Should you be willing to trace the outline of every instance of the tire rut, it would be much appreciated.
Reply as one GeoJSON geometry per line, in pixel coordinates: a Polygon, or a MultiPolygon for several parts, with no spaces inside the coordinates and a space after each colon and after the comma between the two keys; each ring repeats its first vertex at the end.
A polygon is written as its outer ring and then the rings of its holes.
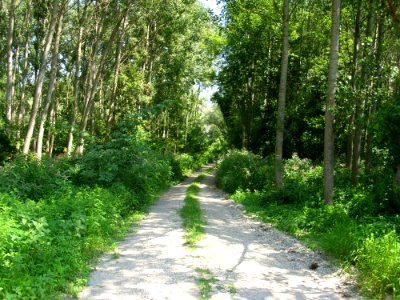
{"type": "Polygon", "coordinates": [[[202,298],[221,299],[340,299],[346,298],[361,299],[353,287],[353,283],[339,268],[335,267],[322,255],[309,249],[293,238],[271,227],[245,215],[241,206],[228,199],[227,195],[215,187],[215,174],[208,175],[202,182],[198,197],[207,223],[205,238],[199,242],[196,250],[189,250],[184,247],[184,235],[179,211],[183,205],[186,189],[200,172],[186,180],[181,184],[172,188],[151,208],[148,216],[135,228],[136,232],[129,235],[118,246],[119,257],[109,254],[102,257],[94,272],[90,276],[88,285],[79,295],[79,299],[197,299],[202,298]],[[201,281],[209,290],[201,291],[201,281]],[[318,265],[314,270],[309,267],[314,263],[318,265]]]}

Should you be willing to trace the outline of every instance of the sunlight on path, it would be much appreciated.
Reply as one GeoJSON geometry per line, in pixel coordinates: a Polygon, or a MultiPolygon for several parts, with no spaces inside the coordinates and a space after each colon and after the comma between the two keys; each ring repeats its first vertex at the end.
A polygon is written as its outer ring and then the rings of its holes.
{"type": "Polygon", "coordinates": [[[169,190],[151,210],[147,218],[141,222],[137,232],[127,237],[119,246],[119,254],[116,258],[111,255],[106,255],[91,275],[88,287],[80,295],[80,299],[198,299],[198,290],[195,280],[196,275],[192,267],[192,263],[188,262],[187,250],[182,246],[184,242],[178,210],[182,207],[186,189],[197,174],[180,185],[169,190]]]}
{"type": "Polygon", "coordinates": [[[205,238],[198,243],[199,247],[193,251],[185,250],[179,210],[182,206],[186,190],[197,174],[183,183],[169,190],[151,210],[147,218],[136,228],[137,232],[130,235],[119,245],[119,255],[107,255],[103,257],[96,270],[91,274],[88,286],[80,295],[80,299],[184,299],[199,299],[201,294],[206,299],[339,299],[346,298],[361,299],[352,287],[352,283],[337,269],[330,267],[328,262],[320,255],[306,248],[296,240],[267,225],[245,216],[234,202],[226,199],[226,194],[215,188],[214,175],[209,175],[204,179],[198,196],[207,222],[205,238]],[[317,270],[312,270],[308,267],[314,262],[318,263],[317,270]]]}
{"type": "Polygon", "coordinates": [[[349,287],[349,283],[339,276],[339,271],[329,267],[328,263],[319,255],[306,248],[294,239],[268,226],[244,216],[235,203],[225,199],[226,195],[215,188],[214,184],[215,176],[209,176],[204,179],[199,196],[207,223],[206,230],[206,238],[199,243],[200,248],[195,252],[200,257],[197,262],[199,268],[209,270],[216,280],[211,299],[341,299],[346,297],[357,298],[354,293],[349,287]],[[317,270],[310,270],[309,266],[313,262],[317,262],[319,266],[317,270]]]}

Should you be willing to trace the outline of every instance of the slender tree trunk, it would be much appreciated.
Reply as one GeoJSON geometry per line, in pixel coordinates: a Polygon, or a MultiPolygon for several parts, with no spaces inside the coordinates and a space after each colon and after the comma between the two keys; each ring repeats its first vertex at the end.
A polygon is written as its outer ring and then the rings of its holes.
{"type": "MultiPolygon", "coordinates": [[[[351,85],[354,96],[357,90],[356,83],[356,77],[358,65],[358,60],[360,32],[361,14],[361,0],[357,0],[356,5],[356,14],[354,34],[353,45],[353,54],[351,76],[351,85]]],[[[354,130],[353,130],[355,119],[355,113],[353,110],[349,118],[347,144],[346,163],[346,167],[350,169],[352,165],[353,150],[354,130]]],[[[353,98],[353,104],[355,107],[355,102],[353,98]]]]}
{"type": "Polygon", "coordinates": [[[107,126],[109,135],[110,134],[113,124],[114,126],[115,120],[116,100],[117,96],[118,85],[118,81],[120,72],[121,64],[121,42],[123,38],[125,25],[125,21],[124,20],[120,36],[117,45],[115,63],[114,78],[110,104],[109,111],[109,115],[107,121],[107,126]]]}
{"type": "MultiPolygon", "coordinates": [[[[32,30],[28,29],[26,35],[24,50],[22,77],[20,81],[20,97],[18,113],[17,121],[16,136],[17,146],[17,150],[19,150],[21,141],[20,140],[21,131],[21,127],[23,127],[23,122],[25,115],[25,98],[26,86],[28,78],[28,64],[29,52],[31,31],[32,30]]],[[[26,1],[27,8],[27,12],[24,21],[25,25],[26,24],[30,23],[32,6],[31,5],[31,1],[26,1]]]]}
{"type": "MultiPolygon", "coordinates": [[[[368,71],[369,65],[368,67],[365,62],[362,67],[361,78],[362,81],[360,89],[364,89],[363,97],[359,92],[356,98],[355,119],[355,128],[353,144],[352,171],[352,183],[355,184],[358,182],[360,171],[359,169],[360,165],[360,158],[361,150],[362,134],[365,121],[364,106],[366,105],[368,92],[368,77],[369,73],[368,71]]],[[[372,33],[373,13],[373,0],[371,0],[370,3],[366,33],[366,38],[370,38],[372,33]]],[[[363,55],[365,59],[368,55],[366,45],[363,50],[363,55]]]]}
{"type": "Polygon", "coordinates": [[[288,63],[289,51],[289,0],[285,0],[283,10],[283,25],[282,51],[281,68],[281,72],[279,92],[278,112],[277,121],[276,139],[275,156],[275,176],[276,186],[279,190],[283,185],[283,163],[282,165],[283,147],[284,124],[285,112],[286,97],[287,83],[288,63]]]}
{"type": "MultiPolygon", "coordinates": [[[[77,38],[77,46],[76,50],[77,52],[75,64],[74,92],[74,101],[68,136],[67,151],[67,155],[70,156],[72,152],[75,128],[76,124],[76,120],[78,112],[79,100],[80,95],[79,91],[80,75],[80,68],[82,51],[83,33],[83,26],[86,19],[87,13],[87,4],[85,3],[84,11],[82,16],[79,22],[79,26],[77,38]]],[[[77,0],[78,13],[79,15],[80,0],[77,0]]]]}
{"type": "Polygon", "coordinates": [[[45,128],[45,124],[47,119],[49,108],[53,100],[53,96],[55,87],[58,68],[59,45],[62,32],[63,12],[61,12],[58,21],[57,29],[55,35],[55,39],[52,53],[51,72],[48,87],[46,102],[44,104],[40,116],[40,122],[38,131],[37,146],[37,157],[40,161],[42,157],[42,149],[44,132],[45,128]]]}
{"type": "MultiPolygon", "coordinates": [[[[120,16],[106,44],[101,57],[100,61],[97,65],[97,67],[93,65],[93,80],[90,86],[85,103],[85,107],[83,113],[81,122],[79,139],[77,145],[75,152],[76,155],[82,155],[84,146],[84,133],[86,130],[88,120],[90,112],[94,107],[94,98],[100,79],[104,66],[106,59],[117,34],[121,23],[127,15],[131,5],[133,1],[129,1],[125,9],[120,16]]],[[[96,52],[94,52],[93,59],[92,63],[95,63],[95,58],[96,52]]]]}
{"type": "Polygon", "coordinates": [[[52,107],[50,113],[50,121],[49,140],[48,152],[50,159],[53,155],[54,147],[55,136],[56,136],[54,129],[56,125],[58,108],[58,97],[55,97],[54,102],[53,100],[52,107]]]}
{"type": "Polygon", "coordinates": [[[15,19],[15,13],[17,1],[15,0],[10,1],[9,14],[8,32],[7,43],[7,79],[6,102],[6,119],[9,124],[13,123],[12,122],[12,102],[14,95],[15,84],[14,84],[13,61],[13,52],[12,50],[14,33],[15,19]]]}
{"type": "MultiPolygon", "coordinates": [[[[375,45],[376,52],[375,55],[375,60],[374,69],[376,81],[374,85],[373,90],[380,90],[382,83],[380,71],[381,69],[380,65],[381,61],[382,47],[384,39],[385,19],[382,13],[379,17],[376,42],[375,45]]],[[[372,119],[377,109],[378,103],[380,96],[375,96],[379,99],[373,99],[371,105],[369,116],[367,131],[366,140],[365,166],[366,170],[370,168],[372,163],[372,152],[373,138],[373,134],[371,130],[372,119]]]]}
{"type": "Polygon", "coordinates": [[[333,204],[334,188],[334,113],[338,71],[339,48],[340,26],[340,10],[341,0],[332,0],[332,18],[331,41],[328,76],[328,86],[325,110],[325,122],[324,145],[324,200],[326,204],[333,204]]]}
{"type": "Polygon", "coordinates": [[[30,118],[28,127],[24,142],[23,150],[23,154],[28,154],[30,146],[31,141],[33,134],[36,121],[36,118],[38,111],[39,102],[42,95],[42,87],[46,70],[47,63],[48,59],[48,54],[51,46],[56,24],[59,7],[59,0],[54,0],[52,14],[50,23],[49,28],[47,34],[42,56],[41,64],[36,83],[35,90],[34,98],[32,106],[30,118]]]}

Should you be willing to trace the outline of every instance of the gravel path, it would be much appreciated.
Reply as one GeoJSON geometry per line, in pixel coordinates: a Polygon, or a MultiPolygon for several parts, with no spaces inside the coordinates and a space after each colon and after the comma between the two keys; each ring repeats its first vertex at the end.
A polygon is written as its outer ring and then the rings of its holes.
{"type": "Polygon", "coordinates": [[[343,272],[333,266],[321,255],[305,247],[295,239],[271,227],[256,220],[243,215],[242,207],[231,200],[227,200],[227,195],[215,188],[215,175],[210,175],[203,180],[202,187],[199,197],[207,223],[206,230],[206,238],[199,243],[200,248],[196,252],[198,258],[198,267],[203,270],[208,270],[215,282],[211,299],[341,299],[345,298],[360,299],[351,282],[343,272]]]}
{"type": "Polygon", "coordinates": [[[308,249],[292,238],[264,224],[243,215],[241,207],[230,200],[226,200],[226,194],[215,188],[214,175],[207,176],[202,183],[199,197],[207,222],[205,239],[200,242],[197,250],[188,250],[183,247],[183,233],[178,210],[182,207],[186,189],[197,174],[169,190],[151,210],[147,218],[136,228],[137,232],[130,235],[119,245],[119,256],[105,255],[90,278],[88,286],[80,295],[81,299],[200,299],[200,281],[206,294],[212,299],[339,299],[347,298],[360,299],[349,280],[337,269],[331,267],[324,257],[308,249]],[[316,270],[309,269],[312,262],[318,265],[316,270]]]}

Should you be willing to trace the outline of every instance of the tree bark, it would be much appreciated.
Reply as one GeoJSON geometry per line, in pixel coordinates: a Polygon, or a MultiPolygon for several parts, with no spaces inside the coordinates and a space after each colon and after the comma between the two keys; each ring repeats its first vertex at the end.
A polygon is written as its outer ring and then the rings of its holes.
{"type": "MultiPolygon", "coordinates": [[[[92,76],[93,76],[91,83],[90,88],[87,94],[87,98],[85,101],[85,107],[83,113],[81,122],[79,139],[75,151],[75,155],[82,155],[84,146],[84,134],[86,130],[89,115],[93,108],[94,102],[94,98],[100,79],[100,75],[102,74],[105,62],[105,58],[106,59],[113,43],[121,23],[127,15],[131,5],[133,1],[129,1],[129,2],[117,21],[115,26],[104,48],[101,56],[100,61],[96,66],[93,65],[94,68],[92,76]],[[97,73],[95,70],[97,67],[97,73]]],[[[96,55],[96,53],[93,54],[96,55]]],[[[92,58],[95,59],[95,57],[92,58]]]]}
{"type": "Polygon", "coordinates": [[[338,70],[339,48],[340,26],[340,10],[341,0],[332,0],[332,17],[331,40],[328,76],[328,86],[325,110],[325,121],[324,144],[324,200],[326,204],[333,204],[334,188],[334,117],[335,101],[337,84],[338,70]]]}
{"type": "Polygon", "coordinates": [[[110,134],[112,128],[115,122],[116,99],[117,98],[118,84],[119,75],[120,73],[122,52],[121,49],[121,42],[123,38],[124,34],[125,24],[125,20],[122,27],[117,45],[115,63],[114,76],[113,85],[110,104],[109,111],[109,115],[107,120],[107,124],[108,134],[110,134]]]}
{"type": "Polygon", "coordinates": [[[6,102],[6,121],[11,125],[13,117],[12,106],[12,102],[14,95],[15,85],[14,81],[13,64],[13,52],[12,50],[14,33],[15,19],[15,13],[17,1],[15,0],[10,1],[9,14],[8,30],[7,45],[7,79],[6,102]]]}
{"type": "MultiPolygon", "coordinates": [[[[72,152],[75,128],[76,124],[76,120],[78,112],[79,100],[80,95],[79,91],[80,75],[80,70],[82,50],[83,36],[83,30],[84,30],[83,26],[86,19],[87,13],[87,3],[85,2],[84,10],[80,20],[79,21],[79,25],[77,37],[77,43],[76,50],[77,52],[75,64],[74,92],[74,101],[68,136],[67,151],[67,155],[70,156],[72,152]]],[[[78,16],[79,14],[80,0],[77,0],[78,16]]]]}
{"type": "Polygon", "coordinates": [[[59,48],[60,40],[62,32],[63,12],[61,12],[59,16],[57,28],[55,35],[55,39],[53,47],[52,56],[51,68],[51,72],[49,81],[46,101],[43,106],[40,116],[40,122],[38,131],[37,144],[37,157],[40,161],[42,157],[43,135],[44,137],[45,124],[47,119],[49,108],[53,100],[53,97],[58,69],[58,62],[59,48]]]}
{"type": "Polygon", "coordinates": [[[279,93],[278,111],[277,122],[276,138],[275,157],[275,176],[276,186],[279,190],[283,185],[283,163],[282,165],[283,147],[284,124],[285,112],[286,97],[287,83],[288,63],[289,51],[289,0],[285,0],[283,6],[283,29],[282,48],[281,71],[279,93]]]}
{"type": "MultiPolygon", "coordinates": [[[[361,0],[357,0],[356,5],[356,14],[354,30],[353,49],[353,54],[351,76],[351,85],[354,96],[357,90],[356,83],[356,77],[358,66],[358,60],[360,32],[361,14],[361,0]]],[[[348,130],[347,142],[346,163],[346,167],[350,169],[352,166],[353,148],[354,132],[353,128],[355,120],[355,113],[353,110],[349,119],[348,130]]],[[[353,103],[352,103],[355,107],[355,102],[352,98],[353,103]]]]}
{"type": "MultiPolygon", "coordinates": [[[[368,75],[369,75],[367,63],[364,63],[362,67],[361,81],[360,92],[363,88],[365,97],[358,93],[356,98],[355,119],[355,129],[353,143],[352,170],[352,183],[357,184],[359,178],[360,170],[360,161],[361,149],[362,135],[365,122],[364,106],[366,105],[368,93],[368,75]]],[[[367,26],[366,33],[366,38],[370,38],[372,33],[373,13],[373,0],[371,0],[369,9],[367,26]]],[[[363,50],[363,55],[365,59],[368,55],[366,45],[363,50]]]]}
{"type": "Polygon", "coordinates": [[[59,7],[59,0],[54,0],[53,7],[50,24],[48,30],[44,47],[42,55],[41,64],[38,74],[38,77],[36,82],[34,98],[32,105],[31,113],[28,127],[24,142],[23,150],[23,154],[26,155],[29,153],[30,144],[32,139],[33,134],[36,121],[36,118],[38,111],[39,102],[42,95],[42,89],[48,58],[49,51],[51,46],[56,24],[59,7]]]}
{"type": "MultiPolygon", "coordinates": [[[[384,41],[385,23],[385,19],[382,12],[379,17],[378,23],[377,36],[375,46],[375,54],[374,73],[376,80],[372,89],[375,90],[379,90],[382,85],[382,80],[380,79],[381,75],[381,68],[380,63],[381,65],[382,48],[384,41]]],[[[367,131],[366,139],[365,162],[365,168],[370,170],[372,163],[372,153],[373,137],[373,133],[371,129],[372,119],[377,109],[378,104],[380,96],[377,95],[372,101],[370,109],[369,116],[367,131]]]]}
{"type": "MultiPolygon", "coordinates": [[[[18,151],[20,147],[20,143],[21,127],[23,127],[23,120],[25,116],[25,98],[26,86],[28,79],[28,64],[29,52],[31,31],[32,30],[28,29],[26,35],[24,50],[23,63],[22,77],[20,81],[20,99],[19,104],[17,121],[16,136],[17,145],[16,147],[18,151]]],[[[31,15],[32,8],[31,1],[26,1],[27,8],[27,12],[25,16],[24,23],[28,24],[30,23],[31,15]]]]}

